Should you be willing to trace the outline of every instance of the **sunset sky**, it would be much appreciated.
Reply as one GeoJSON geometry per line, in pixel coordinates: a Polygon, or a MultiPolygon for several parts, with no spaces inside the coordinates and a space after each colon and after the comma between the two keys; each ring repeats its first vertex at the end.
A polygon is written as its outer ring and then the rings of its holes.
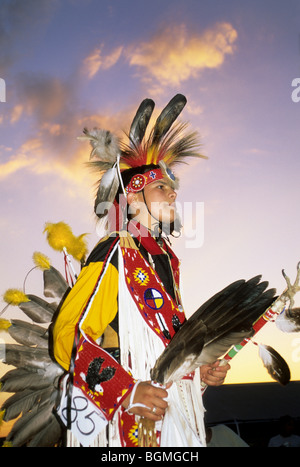
{"type": "MultiPolygon", "coordinates": [[[[0,102],[0,223],[1,241],[0,295],[11,287],[22,287],[25,275],[32,267],[32,252],[41,251],[50,257],[53,265],[63,272],[63,257],[50,248],[43,233],[45,223],[63,221],[70,225],[76,235],[87,232],[90,250],[98,240],[93,209],[94,184],[97,180],[84,166],[90,151],[88,144],[77,140],[85,126],[109,129],[120,136],[127,131],[138,106],[146,96],[156,102],[155,117],[175,94],[183,93],[189,100],[180,118],[200,133],[203,152],[209,160],[193,161],[179,173],[182,182],[177,202],[190,204],[193,210],[186,213],[186,228],[180,238],[172,240],[172,245],[182,263],[182,279],[186,309],[188,315],[213,294],[235,280],[261,274],[280,294],[285,288],[282,269],[294,280],[300,255],[299,179],[300,167],[300,143],[299,139],[300,103],[292,98],[294,78],[300,78],[300,0],[154,0],[150,2],[131,0],[2,0],[0,12],[0,76],[6,83],[5,102],[0,102]]],[[[300,334],[283,335],[271,324],[255,339],[276,348],[289,363],[293,380],[300,380],[300,334]]],[[[250,343],[233,362],[227,383],[271,381],[257,356],[257,347],[250,343]]],[[[41,274],[34,270],[26,280],[26,293],[41,293],[41,274]]],[[[1,316],[8,318],[15,316],[18,309],[11,307],[1,316]]]]}

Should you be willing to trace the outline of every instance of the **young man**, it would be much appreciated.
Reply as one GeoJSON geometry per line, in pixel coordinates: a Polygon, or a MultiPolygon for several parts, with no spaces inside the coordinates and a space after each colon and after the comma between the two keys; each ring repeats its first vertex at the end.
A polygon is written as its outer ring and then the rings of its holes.
{"type": "Polygon", "coordinates": [[[179,261],[163,237],[180,226],[175,207],[177,179],[169,167],[187,156],[197,156],[195,135],[182,136],[182,128],[171,131],[171,127],[186,102],[184,96],[176,95],[160,115],[147,142],[142,141],[155,103],[149,100],[143,101],[131,126],[129,146],[120,147],[109,132],[95,130],[85,135],[91,140],[98,170],[105,172],[100,183],[95,204],[95,212],[109,225],[108,234],[96,246],[87,261],[75,285],[66,298],[54,326],[54,349],[56,360],[71,374],[67,384],[71,389],[66,397],[69,427],[81,436],[93,430],[93,437],[98,434],[97,445],[122,446],[154,445],[169,446],[205,446],[205,434],[200,379],[208,385],[223,384],[229,366],[219,367],[218,362],[206,366],[177,382],[162,386],[151,382],[150,373],[157,359],[185,320],[179,287],[179,261]],[[85,399],[97,411],[98,419],[80,429],[81,420],[76,418],[81,409],[77,403],[85,399]]]}

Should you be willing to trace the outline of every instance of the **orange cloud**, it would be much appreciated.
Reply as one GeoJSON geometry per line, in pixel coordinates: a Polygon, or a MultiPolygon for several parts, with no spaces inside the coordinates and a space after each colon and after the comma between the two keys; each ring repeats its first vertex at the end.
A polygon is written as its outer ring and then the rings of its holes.
{"type": "Polygon", "coordinates": [[[190,78],[195,78],[203,70],[209,68],[218,68],[223,64],[226,55],[234,53],[234,44],[237,38],[237,32],[230,23],[218,23],[217,25],[198,34],[191,34],[187,29],[185,25],[169,27],[158,32],[149,42],[145,42],[138,46],[134,46],[127,52],[130,65],[138,67],[142,79],[149,82],[154,79],[159,81],[161,85],[172,85],[176,86],[190,78]]]}
{"type": "Polygon", "coordinates": [[[89,79],[93,78],[100,69],[106,70],[110,68],[116,64],[120,57],[122,52],[123,48],[122,46],[113,49],[111,53],[107,55],[103,55],[102,50],[104,45],[100,45],[102,46],[96,48],[84,59],[83,64],[83,70],[87,75],[89,79]]]}
{"type": "Polygon", "coordinates": [[[12,175],[16,172],[22,169],[32,167],[36,160],[36,154],[40,151],[41,147],[40,142],[36,139],[31,139],[22,145],[20,149],[17,154],[12,156],[8,161],[0,165],[0,181],[12,175]]]}

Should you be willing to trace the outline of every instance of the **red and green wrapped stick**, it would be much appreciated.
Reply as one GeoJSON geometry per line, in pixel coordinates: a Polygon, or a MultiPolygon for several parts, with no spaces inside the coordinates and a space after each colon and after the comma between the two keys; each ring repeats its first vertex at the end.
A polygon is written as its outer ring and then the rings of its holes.
{"type": "MultiPolygon", "coordinates": [[[[274,302],[257,320],[252,326],[254,330],[254,335],[264,327],[268,322],[273,321],[277,318],[285,308],[286,298],[285,293],[276,299],[274,302]]],[[[229,361],[251,340],[253,336],[250,338],[246,338],[238,344],[233,346],[222,359],[220,364],[223,366],[229,361]]]]}

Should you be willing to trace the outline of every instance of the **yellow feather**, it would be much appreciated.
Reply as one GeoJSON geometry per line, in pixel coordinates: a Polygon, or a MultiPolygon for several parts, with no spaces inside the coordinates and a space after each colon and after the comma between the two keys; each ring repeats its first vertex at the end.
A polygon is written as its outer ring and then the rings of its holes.
{"type": "Polygon", "coordinates": [[[41,253],[39,252],[34,252],[33,255],[33,261],[36,266],[40,269],[42,270],[46,270],[50,269],[51,264],[49,258],[41,253]]]}
{"type": "Polygon", "coordinates": [[[10,325],[11,327],[11,322],[8,320],[4,319],[0,319],[0,330],[5,330],[9,329],[10,325]]]}
{"type": "Polygon", "coordinates": [[[73,238],[69,245],[67,249],[69,254],[71,254],[76,260],[80,261],[86,256],[87,250],[87,246],[84,240],[85,235],[87,234],[83,234],[78,237],[73,237],[73,238]]]}
{"type": "Polygon", "coordinates": [[[73,235],[70,227],[66,223],[62,222],[54,223],[46,223],[45,226],[44,233],[47,232],[47,239],[49,244],[54,250],[63,251],[64,247],[68,249],[68,245],[72,242],[73,235]]]}
{"type": "Polygon", "coordinates": [[[87,252],[87,246],[83,238],[88,234],[82,234],[78,237],[74,236],[70,227],[65,222],[59,222],[55,224],[50,223],[46,223],[45,227],[44,232],[47,232],[47,239],[49,244],[52,248],[56,250],[61,251],[65,248],[69,254],[73,256],[75,260],[81,261],[85,256],[87,252]]]}
{"type": "Polygon", "coordinates": [[[23,302],[27,302],[30,301],[26,294],[20,290],[18,289],[8,289],[3,296],[3,300],[7,303],[11,305],[18,305],[23,302]]]}

